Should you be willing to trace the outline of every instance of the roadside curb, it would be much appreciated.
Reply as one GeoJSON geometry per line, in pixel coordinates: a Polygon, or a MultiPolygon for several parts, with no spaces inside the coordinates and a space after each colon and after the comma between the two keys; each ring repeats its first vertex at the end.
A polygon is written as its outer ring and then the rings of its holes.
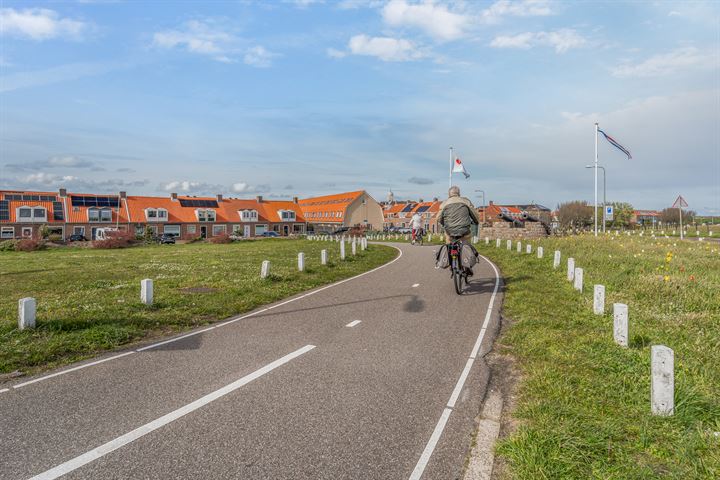
{"type": "Polygon", "coordinates": [[[500,391],[494,388],[488,392],[477,427],[477,433],[474,446],[471,452],[463,480],[489,480],[492,476],[495,458],[494,447],[496,441],[499,435],[501,426],[501,418],[503,407],[503,397],[500,391]]]}

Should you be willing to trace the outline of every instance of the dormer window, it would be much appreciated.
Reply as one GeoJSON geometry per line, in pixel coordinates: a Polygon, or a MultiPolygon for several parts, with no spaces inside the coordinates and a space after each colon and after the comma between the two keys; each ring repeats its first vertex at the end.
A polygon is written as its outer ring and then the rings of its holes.
{"type": "Polygon", "coordinates": [[[32,207],[25,206],[17,208],[16,215],[19,222],[43,222],[47,221],[47,210],[43,207],[32,207]]]}
{"type": "Polygon", "coordinates": [[[112,222],[112,210],[109,208],[88,208],[88,222],[112,222]]]}
{"type": "Polygon", "coordinates": [[[241,221],[246,222],[254,222],[258,221],[258,212],[255,210],[241,210],[243,211],[239,211],[240,215],[241,221]]]}
{"type": "Polygon", "coordinates": [[[215,210],[207,209],[209,210],[199,209],[195,210],[198,222],[215,222],[216,218],[216,214],[215,210]]]}
{"type": "Polygon", "coordinates": [[[168,217],[168,211],[163,208],[147,208],[145,211],[146,217],[149,222],[153,222],[154,221],[158,222],[167,221],[168,217]]]}

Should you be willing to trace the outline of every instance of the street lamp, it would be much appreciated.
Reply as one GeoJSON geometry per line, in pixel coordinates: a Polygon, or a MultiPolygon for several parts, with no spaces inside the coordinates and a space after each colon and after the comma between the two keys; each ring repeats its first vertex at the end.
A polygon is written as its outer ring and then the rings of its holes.
{"type": "MultiPolygon", "coordinates": [[[[606,224],[605,210],[606,202],[606,174],[604,166],[597,165],[597,169],[598,168],[602,169],[603,173],[603,228],[602,230],[605,234],[606,224]]],[[[587,164],[585,168],[590,169],[595,168],[595,166],[587,164]]]]}
{"type": "Polygon", "coordinates": [[[485,221],[485,194],[484,190],[483,190],[478,189],[474,191],[477,192],[482,193],[482,201],[483,213],[483,217],[482,221],[484,225],[485,221]]]}

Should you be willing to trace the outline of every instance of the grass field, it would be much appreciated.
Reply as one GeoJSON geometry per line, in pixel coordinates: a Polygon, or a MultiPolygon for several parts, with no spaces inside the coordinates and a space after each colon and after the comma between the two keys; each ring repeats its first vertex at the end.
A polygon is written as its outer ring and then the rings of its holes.
{"type": "Polygon", "coordinates": [[[19,370],[26,372],[74,361],[139,340],[203,325],[315,287],[357,274],[387,262],[396,256],[396,250],[386,246],[371,246],[353,258],[348,245],[346,261],[339,260],[339,244],[277,239],[218,245],[200,243],[170,246],[152,246],[115,250],[100,250],[71,248],[29,252],[0,252],[0,374],[19,370]],[[36,330],[17,330],[17,301],[24,297],[35,297],[38,303],[36,330]],[[140,302],[140,280],[144,278],[154,279],[155,303],[148,307],[140,302]],[[259,279],[261,261],[271,259],[271,279],[259,279]],[[306,257],[306,272],[297,272],[297,253],[303,251],[306,257]],[[328,249],[329,265],[320,265],[320,249],[328,249]]]}
{"type": "Polygon", "coordinates": [[[521,371],[520,394],[514,416],[518,423],[517,431],[499,443],[497,453],[507,461],[512,479],[589,479],[720,478],[720,390],[720,244],[624,236],[608,237],[577,236],[534,241],[532,255],[512,251],[479,242],[478,249],[498,264],[507,280],[504,316],[514,322],[498,343],[499,352],[514,355],[521,371]],[[650,415],[650,346],[664,343],[675,351],[675,416],[664,418],[650,415]],[[625,349],[614,344],[612,336],[612,302],[628,303],[630,323],[630,347],[625,349]],[[586,271],[584,293],[575,291],[566,279],[566,258],[571,257],[586,271]],[[606,285],[606,314],[598,317],[592,313],[592,284],[606,285]],[[561,268],[552,269],[553,251],[562,251],[561,268]],[[536,246],[544,246],[544,259],[536,258],[536,246]]]}

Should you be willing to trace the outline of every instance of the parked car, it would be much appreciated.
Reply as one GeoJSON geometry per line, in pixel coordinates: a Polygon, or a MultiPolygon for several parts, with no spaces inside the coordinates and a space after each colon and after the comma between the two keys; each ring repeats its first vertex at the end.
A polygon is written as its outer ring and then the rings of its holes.
{"type": "Polygon", "coordinates": [[[267,232],[263,232],[262,235],[264,237],[268,237],[272,238],[276,237],[280,237],[280,235],[278,232],[272,231],[265,231],[267,232]]]}
{"type": "Polygon", "coordinates": [[[157,240],[159,244],[174,244],[176,243],[176,239],[174,235],[170,234],[163,234],[158,237],[158,240],[157,240]]]}
{"type": "Polygon", "coordinates": [[[72,242],[79,241],[87,241],[87,239],[81,234],[71,234],[68,240],[72,242]]]}

